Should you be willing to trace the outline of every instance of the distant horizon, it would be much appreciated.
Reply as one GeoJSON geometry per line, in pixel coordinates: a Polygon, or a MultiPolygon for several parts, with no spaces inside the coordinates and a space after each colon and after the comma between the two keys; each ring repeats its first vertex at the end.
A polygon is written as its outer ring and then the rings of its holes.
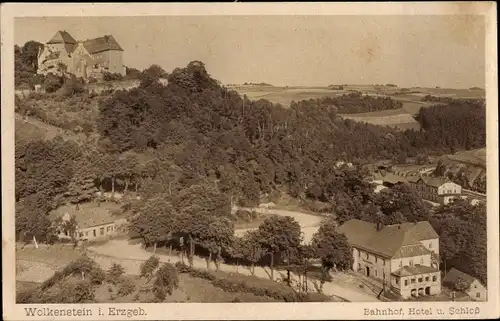
{"type": "Polygon", "coordinates": [[[361,86],[379,84],[395,84],[401,88],[431,88],[468,89],[474,87],[485,88],[485,22],[477,16],[348,16],[156,16],[152,17],[45,17],[15,18],[15,43],[21,46],[29,40],[45,43],[59,30],[65,30],[78,40],[94,38],[108,34],[113,36],[124,50],[124,64],[128,67],[142,70],[155,63],[169,72],[176,68],[185,67],[190,61],[201,60],[212,77],[226,84],[260,83],[264,82],[279,87],[289,86],[324,87],[331,85],[349,84],[361,86]]]}

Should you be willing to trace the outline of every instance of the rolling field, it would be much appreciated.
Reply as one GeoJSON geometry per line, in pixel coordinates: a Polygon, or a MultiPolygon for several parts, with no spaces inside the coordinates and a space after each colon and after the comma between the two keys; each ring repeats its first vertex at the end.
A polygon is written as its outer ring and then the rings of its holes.
{"type": "Polygon", "coordinates": [[[480,148],[482,149],[477,149],[473,150],[465,151],[458,152],[452,155],[447,155],[448,158],[452,160],[460,162],[474,165],[486,168],[486,148],[480,148]]]}
{"type": "Polygon", "coordinates": [[[413,118],[412,114],[407,111],[405,107],[406,103],[405,103],[402,108],[398,109],[379,111],[375,112],[352,114],[339,114],[344,118],[351,119],[355,121],[361,122],[365,122],[376,125],[393,127],[394,128],[398,128],[403,130],[408,129],[420,129],[420,124],[413,118]]]}

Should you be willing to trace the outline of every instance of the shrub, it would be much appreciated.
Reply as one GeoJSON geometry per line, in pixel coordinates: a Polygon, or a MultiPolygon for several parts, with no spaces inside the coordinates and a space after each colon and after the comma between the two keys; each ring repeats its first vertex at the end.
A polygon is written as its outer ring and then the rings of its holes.
{"type": "Polygon", "coordinates": [[[117,73],[104,72],[103,75],[103,80],[106,81],[122,80],[123,78],[123,76],[121,74],[117,73]]]}
{"type": "Polygon", "coordinates": [[[48,93],[56,92],[58,90],[62,87],[64,82],[64,78],[60,76],[55,75],[51,73],[49,73],[44,80],[43,84],[44,90],[48,93]]]}
{"type": "Polygon", "coordinates": [[[174,289],[178,287],[179,283],[178,273],[176,269],[172,264],[166,263],[156,272],[156,278],[155,282],[153,286],[153,292],[156,298],[161,301],[165,299],[167,294],[171,295],[174,289]]]}
{"type": "Polygon", "coordinates": [[[107,272],[108,279],[110,282],[111,283],[116,284],[124,273],[125,272],[123,266],[119,264],[115,263],[114,262],[107,272]]]}
{"type": "Polygon", "coordinates": [[[153,255],[140,265],[140,276],[142,277],[151,278],[154,272],[158,267],[160,262],[158,257],[153,255]]]}
{"type": "Polygon", "coordinates": [[[130,294],[134,291],[136,286],[132,280],[128,278],[123,278],[123,277],[119,279],[118,292],[116,293],[120,296],[125,296],[130,294]]]}
{"type": "Polygon", "coordinates": [[[85,84],[84,83],[82,79],[79,79],[73,76],[73,77],[64,79],[64,82],[59,91],[60,95],[64,97],[70,97],[76,94],[78,94],[86,92],[85,84]]]}

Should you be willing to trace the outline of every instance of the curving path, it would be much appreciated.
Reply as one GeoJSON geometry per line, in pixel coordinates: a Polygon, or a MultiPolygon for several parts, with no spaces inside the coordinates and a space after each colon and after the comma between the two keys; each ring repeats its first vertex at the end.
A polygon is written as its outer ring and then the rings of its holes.
{"type": "MultiPolygon", "coordinates": [[[[92,258],[106,269],[113,263],[121,263],[128,274],[139,274],[140,264],[151,256],[151,253],[147,251],[139,244],[132,244],[125,240],[112,240],[105,244],[96,246],[88,247],[88,251],[92,258]]],[[[371,295],[356,289],[356,284],[350,286],[343,282],[332,282],[324,284],[323,291],[326,295],[335,296],[348,301],[361,302],[371,302],[378,301],[375,295],[371,295]]],[[[159,257],[161,262],[166,262],[174,263],[180,261],[180,257],[176,255],[155,254],[159,257]]],[[[269,278],[269,269],[262,267],[255,267],[255,276],[263,278],[269,278]]],[[[193,261],[193,267],[201,269],[206,269],[206,262],[203,258],[195,257],[193,261]]],[[[236,266],[220,263],[220,271],[236,273],[236,266]]],[[[249,269],[240,266],[238,272],[245,275],[251,275],[249,269]]],[[[344,274],[335,274],[333,279],[345,278],[344,274]]],[[[315,289],[313,282],[309,279],[308,286],[309,289],[315,289]]],[[[276,270],[274,274],[275,280],[279,278],[281,273],[276,270]]],[[[298,282],[298,276],[292,275],[292,282],[298,282]]],[[[211,268],[214,268],[212,263],[211,268]]]]}

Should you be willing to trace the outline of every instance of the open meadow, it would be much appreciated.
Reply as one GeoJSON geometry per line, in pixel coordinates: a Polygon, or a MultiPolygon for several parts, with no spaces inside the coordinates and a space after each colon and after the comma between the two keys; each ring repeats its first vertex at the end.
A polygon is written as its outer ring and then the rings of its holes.
{"type": "Polygon", "coordinates": [[[368,95],[383,96],[387,96],[403,103],[403,107],[398,109],[386,110],[366,113],[350,114],[341,114],[342,117],[351,119],[356,121],[365,122],[376,125],[387,126],[403,130],[408,129],[420,130],[420,125],[414,118],[421,108],[425,108],[437,104],[434,102],[426,102],[421,99],[427,95],[431,95],[440,97],[463,98],[485,98],[485,91],[480,89],[471,90],[467,89],[423,88],[410,88],[407,93],[401,92],[399,88],[390,87],[364,86],[344,86],[344,90],[333,90],[326,87],[289,87],[255,86],[232,86],[231,89],[235,90],[242,95],[246,95],[249,99],[254,100],[265,99],[271,102],[280,104],[288,108],[292,101],[296,101],[338,96],[349,93],[351,91],[356,90],[368,95]]]}

